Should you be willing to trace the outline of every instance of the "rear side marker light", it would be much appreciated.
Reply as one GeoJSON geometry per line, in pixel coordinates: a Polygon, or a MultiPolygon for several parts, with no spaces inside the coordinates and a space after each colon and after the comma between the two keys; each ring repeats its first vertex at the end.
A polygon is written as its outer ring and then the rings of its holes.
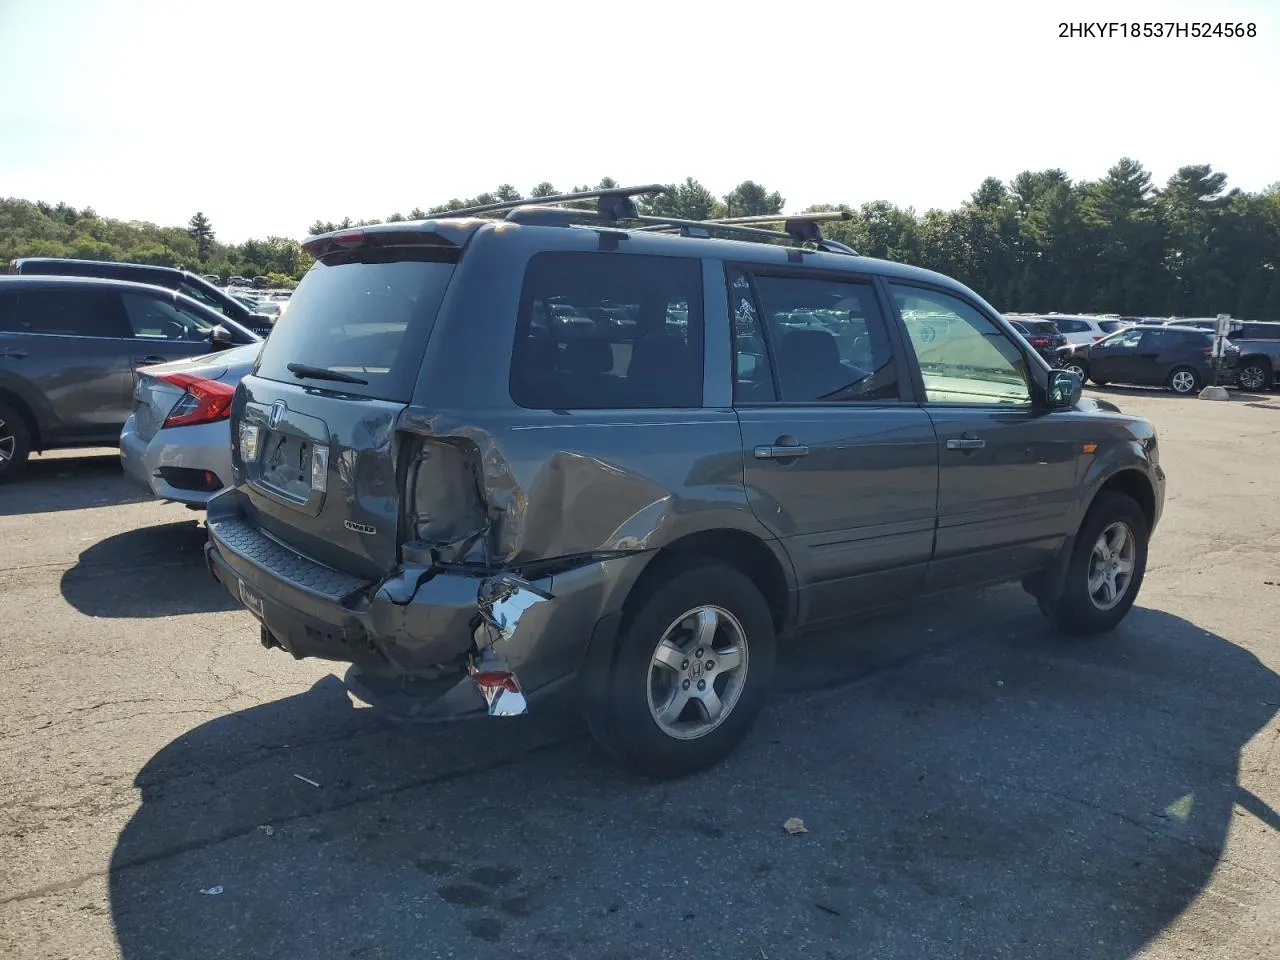
{"type": "Polygon", "coordinates": [[[186,373],[156,374],[156,379],[184,390],[184,394],[169,412],[162,426],[166,428],[215,422],[228,419],[235,390],[234,386],[186,373]]]}

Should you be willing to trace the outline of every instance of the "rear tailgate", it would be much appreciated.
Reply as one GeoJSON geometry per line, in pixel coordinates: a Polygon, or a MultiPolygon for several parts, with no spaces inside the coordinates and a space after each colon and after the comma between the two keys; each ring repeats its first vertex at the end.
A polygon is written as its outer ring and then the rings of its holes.
{"type": "Polygon", "coordinates": [[[234,455],[254,519],[266,534],[327,566],[363,578],[375,578],[392,570],[399,562],[399,502],[397,417],[411,399],[428,338],[459,255],[459,247],[449,239],[422,229],[408,230],[392,244],[384,242],[391,231],[354,231],[346,243],[324,242],[313,247],[319,255],[266,342],[254,372],[242,381],[233,409],[234,455]]]}

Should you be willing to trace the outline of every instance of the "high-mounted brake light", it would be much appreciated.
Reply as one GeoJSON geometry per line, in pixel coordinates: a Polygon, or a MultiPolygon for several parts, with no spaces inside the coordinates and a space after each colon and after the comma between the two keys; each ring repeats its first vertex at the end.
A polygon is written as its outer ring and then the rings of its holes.
{"type": "Polygon", "coordinates": [[[336,246],[345,247],[355,247],[364,244],[366,238],[363,230],[353,230],[335,234],[330,238],[330,242],[336,246]]]}
{"type": "Polygon", "coordinates": [[[166,428],[214,422],[228,419],[235,390],[235,386],[186,373],[154,374],[158,380],[185,390],[184,394],[169,412],[162,426],[166,428]]]}

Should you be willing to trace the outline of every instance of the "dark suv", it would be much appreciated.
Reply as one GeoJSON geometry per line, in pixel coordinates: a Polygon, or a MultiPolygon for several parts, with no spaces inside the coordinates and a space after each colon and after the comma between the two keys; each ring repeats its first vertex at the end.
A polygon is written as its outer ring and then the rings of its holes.
{"type": "Polygon", "coordinates": [[[12,262],[12,271],[18,275],[73,276],[120,280],[163,287],[179,292],[199,302],[263,337],[270,333],[271,325],[263,318],[254,314],[252,309],[212,283],[205,277],[178,268],[144,264],[82,260],[62,258],[20,258],[12,262]]]}
{"type": "Polygon", "coordinates": [[[786,232],[637,217],[629,193],[602,194],[596,212],[525,205],[498,221],[463,215],[325,234],[305,244],[317,259],[232,403],[234,485],[208,503],[211,571],[257,617],[264,646],[353,664],[348,681],[362,699],[415,718],[523,714],[527,695],[572,683],[595,737],[619,759],[655,776],[687,773],[722,758],[749,729],[770,687],[777,639],[935,592],[1019,580],[1051,619],[1072,633],[1107,631],[1122,619],[1137,596],[1165,488],[1152,424],[1081,399],[1076,375],[1050,369],[988,304],[958,282],[925,270],[860,257],[819,235],[814,218],[789,221],[786,232]],[[930,337],[903,316],[941,318],[930,337]]]}
{"type": "Polygon", "coordinates": [[[0,277],[0,481],[15,475],[30,452],[68,447],[115,446],[133,405],[134,375],[138,368],[260,341],[255,334],[201,304],[171,290],[140,284],[98,279],[36,276],[32,277],[0,277]]]}

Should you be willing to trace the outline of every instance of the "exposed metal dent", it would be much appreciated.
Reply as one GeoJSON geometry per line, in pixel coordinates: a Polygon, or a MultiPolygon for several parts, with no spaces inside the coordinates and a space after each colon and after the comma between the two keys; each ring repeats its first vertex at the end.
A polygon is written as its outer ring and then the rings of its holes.
{"type": "Polygon", "coordinates": [[[477,609],[484,622],[498,634],[486,647],[497,641],[509,641],[513,639],[524,612],[537,604],[554,599],[551,594],[512,574],[502,574],[483,580],[477,593],[477,609]]]}

